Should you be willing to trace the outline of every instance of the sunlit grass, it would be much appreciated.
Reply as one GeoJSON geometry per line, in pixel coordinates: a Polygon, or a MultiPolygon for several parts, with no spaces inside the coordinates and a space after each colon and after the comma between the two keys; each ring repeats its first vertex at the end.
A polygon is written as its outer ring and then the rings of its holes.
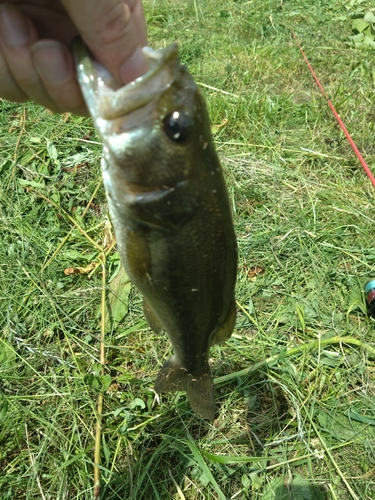
{"type": "Polygon", "coordinates": [[[171,350],[167,338],[154,336],[143,319],[141,297],[134,288],[124,300],[128,310],[126,318],[107,332],[105,376],[100,375],[101,248],[107,249],[108,282],[117,275],[119,265],[100,177],[100,146],[90,120],[64,115],[58,117],[36,106],[1,103],[0,202],[1,231],[0,248],[0,499],[90,499],[92,493],[97,391],[104,390],[101,466],[103,499],[287,499],[373,499],[375,495],[375,452],[374,321],[367,316],[362,285],[375,275],[374,222],[374,191],[306,68],[289,28],[295,31],[326,90],[369,165],[375,171],[373,48],[353,45],[352,21],[371,9],[365,2],[282,2],[146,0],[145,4],[150,44],[158,48],[178,40],[182,58],[207,97],[217,148],[225,171],[239,244],[236,329],[228,343],[211,349],[211,365],[216,380],[217,419],[211,424],[193,415],[183,393],[164,395],[160,402],[153,392],[154,377],[171,350]]]}

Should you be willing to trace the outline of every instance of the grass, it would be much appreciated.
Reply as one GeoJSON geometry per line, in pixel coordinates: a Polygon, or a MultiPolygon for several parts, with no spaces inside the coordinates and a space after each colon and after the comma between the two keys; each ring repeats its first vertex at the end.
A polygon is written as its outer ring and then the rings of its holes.
{"type": "Polygon", "coordinates": [[[352,20],[364,18],[372,5],[359,0],[265,2],[196,0],[187,2],[146,0],[145,4],[150,43],[157,48],[178,40],[181,57],[206,94],[217,145],[228,183],[240,253],[237,292],[238,313],[235,331],[228,343],[211,349],[211,365],[215,377],[218,414],[213,423],[204,422],[192,414],[184,394],[169,394],[159,402],[152,389],[157,371],[171,350],[167,338],[154,336],[143,319],[140,294],[127,286],[119,304],[114,290],[106,289],[113,307],[122,306],[114,327],[106,327],[106,366],[102,374],[100,360],[100,317],[102,297],[102,254],[106,251],[105,277],[108,283],[116,277],[119,267],[100,177],[100,146],[90,121],[69,115],[56,116],[30,102],[23,106],[1,101],[0,206],[1,225],[0,252],[0,499],[91,499],[98,392],[104,394],[101,443],[102,498],[109,499],[327,499],[373,499],[375,495],[375,449],[374,320],[367,316],[362,285],[375,276],[374,221],[374,191],[309,73],[289,30],[293,27],[326,90],[371,168],[375,172],[373,47],[353,40],[352,20]]]}

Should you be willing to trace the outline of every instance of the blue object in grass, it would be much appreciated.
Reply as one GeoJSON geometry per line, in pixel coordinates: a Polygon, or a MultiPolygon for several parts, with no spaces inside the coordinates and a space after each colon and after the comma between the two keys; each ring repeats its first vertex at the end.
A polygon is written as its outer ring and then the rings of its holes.
{"type": "Polygon", "coordinates": [[[368,281],[365,285],[365,289],[366,299],[368,310],[369,315],[375,318],[375,279],[368,281]]]}

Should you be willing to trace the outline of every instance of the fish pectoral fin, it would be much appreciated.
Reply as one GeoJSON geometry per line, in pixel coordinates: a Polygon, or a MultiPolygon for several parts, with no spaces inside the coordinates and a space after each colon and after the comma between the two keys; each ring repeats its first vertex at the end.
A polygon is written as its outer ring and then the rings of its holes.
{"type": "Polygon", "coordinates": [[[211,342],[211,345],[214,345],[223,343],[229,339],[233,331],[235,324],[236,316],[236,312],[235,303],[234,301],[223,324],[220,329],[213,334],[211,342]]]}
{"type": "Polygon", "coordinates": [[[154,333],[159,334],[161,333],[163,329],[163,325],[146,300],[143,297],[143,311],[146,318],[147,322],[150,327],[154,332],[154,333]]]}
{"type": "Polygon", "coordinates": [[[188,180],[183,180],[175,184],[171,187],[160,189],[156,188],[152,190],[126,194],[126,203],[136,219],[152,226],[163,227],[169,230],[182,224],[192,217],[196,212],[200,205],[199,197],[192,182],[188,180]]]}
{"type": "Polygon", "coordinates": [[[185,391],[192,409],[199,415],[205,419],[212,420],[216,410],[214,398],[214,389],[212,377],[209,370],[201,375],[195,377],[188,372],[185,368],[178,364],[174,356],[165,362],[159,373],[155,382],[155,392],[162,393],[174,391],[185,391]]]}
{"type": "MultiPolygon", "coordinates": [[[[149,245],[146,237],[142,230],[134,231],[130,229],[126,229],[124,233],[117,234],[117,241],[121,240],[125,241],[124,251],[129,275],[132,280],[147,280],[151,269],[151,257],[149,245]]],[[[123,224],[122,220],[113,218],[116,228],[116,223],[120,228],[123,224]]]]}

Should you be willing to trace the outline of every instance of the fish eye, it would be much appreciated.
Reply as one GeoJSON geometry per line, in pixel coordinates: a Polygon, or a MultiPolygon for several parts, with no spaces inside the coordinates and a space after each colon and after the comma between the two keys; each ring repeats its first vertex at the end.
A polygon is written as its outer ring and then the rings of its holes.
{"type": "Polygon", "coordinates": [[[178,142],[182,142],[188,137],[191,123],[190,117],[186,114],[182,112],[178,111],[174,111],[166,116],[164,119],[163,124],[164,131],[168,137],[174,141],[178,142]]]}

